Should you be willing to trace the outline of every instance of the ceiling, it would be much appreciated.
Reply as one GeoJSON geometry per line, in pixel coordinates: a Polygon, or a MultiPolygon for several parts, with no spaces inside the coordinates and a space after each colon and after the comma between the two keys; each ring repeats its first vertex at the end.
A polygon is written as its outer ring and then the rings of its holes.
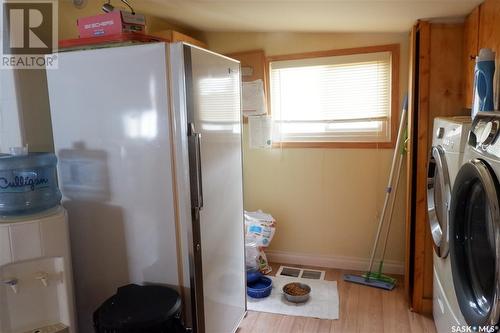
{"type": "Polygon", "coordinates": [[[394,0],[390,1],[372,0],[325,0],[321,1],[309,0],[224,0],[220,1],[206,0],[129,0],[137,11],[162,17],[178,24],[191,28],[204,31],[282,31],[305,32],[400,32],[407,31],[417,19],[449,18],[453,19],[462,18],[474,8],[482,0],[394,0]]]}

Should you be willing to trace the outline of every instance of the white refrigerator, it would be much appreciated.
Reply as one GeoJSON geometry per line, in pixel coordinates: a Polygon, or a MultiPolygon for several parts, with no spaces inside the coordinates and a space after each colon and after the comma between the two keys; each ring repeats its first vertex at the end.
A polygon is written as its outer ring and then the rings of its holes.
{"type": "Polygon", "coordinates": [[[240,93],[240,66],[238,62],[206,50],[180,43],[151,43],[98,49],[63,52],[59,54],[59,69],[47,71],[54,149],[59,159],[58,174],[64,205],[68,211],[71,237],[79,333],[92,333],[92,313],[121,286],[130,283],[174,286],[182,296],[185,324],[196,332],[230,333],[236,330],[246,311],[242,177],[240,93]]]}

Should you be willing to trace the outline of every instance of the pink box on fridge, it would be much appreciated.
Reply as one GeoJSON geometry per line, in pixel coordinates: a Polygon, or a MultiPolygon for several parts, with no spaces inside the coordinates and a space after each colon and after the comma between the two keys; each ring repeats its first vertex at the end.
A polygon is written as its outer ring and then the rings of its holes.
{"type": "Polygon", "coordinates": [[[85,38],[118,34],[128,32],[145,33],[145,16],[141,14],[134,14],[124,11],[115,10],[109,13],[86,17],[81,18],[77,20],[77,24],[80,38],[85,38]]]}

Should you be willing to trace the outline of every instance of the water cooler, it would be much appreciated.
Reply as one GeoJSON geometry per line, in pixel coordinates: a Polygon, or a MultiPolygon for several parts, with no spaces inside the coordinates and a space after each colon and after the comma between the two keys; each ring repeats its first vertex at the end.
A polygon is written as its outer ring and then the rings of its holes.
{"type": "Polygon", "coordinates": [[[75,326],[73,289],[67,213],[59,204],[61,197],[56,180],[56,157],[52,154],[29,154],[21,156],[0,154],[0,333],[76,333],[75,326]]]}

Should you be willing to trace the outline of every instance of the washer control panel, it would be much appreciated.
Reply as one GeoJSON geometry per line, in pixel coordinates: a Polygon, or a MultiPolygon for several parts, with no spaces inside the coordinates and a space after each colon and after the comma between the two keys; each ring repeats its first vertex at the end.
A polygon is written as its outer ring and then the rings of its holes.
{"type": "Polygon", "coordinates": [[[496,157],[500,157],[500,139],[498,139],[500,132],[500,112],[480,112],[476,117],[472,126],[468,144],[477,150],[484,153],[485,152],[496,157]]]}
{"type": "Polygon", "coordinates": [[[433,125],[433,131],[432,146],[442,146],[447,153],[462,153],[467,145],[467,140],[471,124],[471,117],[456,116],[454,117],[435,117],[433,125]]]}

